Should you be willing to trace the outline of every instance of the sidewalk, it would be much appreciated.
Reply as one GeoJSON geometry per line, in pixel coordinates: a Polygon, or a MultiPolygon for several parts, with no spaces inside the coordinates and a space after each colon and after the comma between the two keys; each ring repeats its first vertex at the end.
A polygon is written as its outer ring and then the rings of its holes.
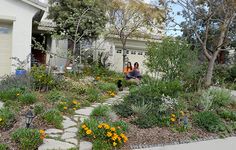
{"type": "Polygon", "coordinates": [[[218,139],[206,141],[198,142],[183,144],[173,145],[169,145],[161,147],[156,147],[140,149],[134,149],[137,150],[236,150],[236,137],[230,137],[228,138],[222,139],[218,139]]]}

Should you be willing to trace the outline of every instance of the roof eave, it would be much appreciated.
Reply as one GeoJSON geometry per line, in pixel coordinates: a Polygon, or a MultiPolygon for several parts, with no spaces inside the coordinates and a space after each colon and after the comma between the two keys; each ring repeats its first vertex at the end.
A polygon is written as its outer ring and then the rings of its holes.
{"type": "Polygon", "coordinates": [[[35,0],[20,0],[26,3],[39,9],[45,11],[47,10],[47,4],[42,3],[35,0]]]}

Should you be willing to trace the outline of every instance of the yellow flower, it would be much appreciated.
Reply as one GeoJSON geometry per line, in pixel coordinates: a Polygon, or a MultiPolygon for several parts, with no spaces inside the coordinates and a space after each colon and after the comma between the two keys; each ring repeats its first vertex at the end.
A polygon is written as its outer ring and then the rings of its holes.
{"type": "Polygon", "coordinates": [[[175,122],[177,120],[174,118],[169,119],[173,122],[175,122]]]}
{"type": "Polygon", "coordinates": [[[171,114],[171,117],[175,118],[176,117],[175,114],[171,114]]]}
{"type": "Polygon", "coordinates": [[[183,117],[184,116],[184,112],[182,111],[180,111],[180,113],[183,117]]]}
{"type": "Polygon", "coordinates": [[[111,131],[115,131],[116,129],[113,127],[110,128],[111,131]]]}
{"type": "Polygon", "coordinates": [[[120,135],[123,139],[125,136],[122,132],[120,135]]]}
{"type": "Polygon", "coordinates": [[[63,107],[64,110],[67,110],[67,107],[63,107]]]}
{"type": "Polygon", "coordinates": [[[112,135],[112,133],[111,132],[107,132],[107,137],[111,137],[112,135]]]}
{"type": "Polygon", "coordinates": [[[111,127],[109,125],[105,124],[104,127],[105,129],[109,129],[111,127]]]}
{"type": "Polygon", "coordinates": [[[64,102],[60,102],[60,104],[64,104],[64,102]]]}
{"type": "Polygon", "coordinates": [[[3,121],[2,117],[1,119],[0,117],[0,122],[3,121]]]}
{"type": "Polygon", "coordinates": [[[83,129],[87,127],[84,123],[82,126],[83,129]]]}
{"type": "Polygon", "coordinates": [[[92,130],[87,130],[86,133],[88,135],[90,135],[92,132],[92,130]]]}
{"type": "Polygon", "coordinates": [[[102,127],[101,123],[99,126],[98,124],[98,128],[102,128],[102,127]]]}
{"type": "Polygon", "coordinates": [[[115,93],[113,92],[109,95],[113,97],[115,96],[115,93]]]}
{"type": "Polygon", "coordinates": [[[98,77],[96,77],[96,80],[100,80],[101,79],[98,75],[98,77]]]}
{"type": "Polygon", "coordinates": [[[118,135],[118,138],[117,138],[120,143],[121,143],[121,139],[118,135]]]}
{"type": "Polygon", "coordinates": [[[39,130],[40,134],[45,134],[45,131],[43,130],[39,130]]]}
{"type": "Polygon", "coordinates": [[[75,100],[73,100],[72,103],[76,105],[78,102],[75,100]]]}
{"type": "Polygon", "coordinates": [[[119,136],[115,133],[112,137],[112,139],[114,142],[117,138],[118,139],[119,136]]]}
{"type": "Polygon", "coordinates": [[[113,142],[113,143],[114,148],[117,144],[116,142],[113,142]]]}
{"type": "Polygon", "coordinates": [[[84,128],[85,132],[86,131],[90,129],[87,127],[84,128]]]}
{"type": "Polygon", "coordinates": [[[19,96],[20,94],[21,93],[17,93],[16,96],[19,96]]]}
{"type": "Polygon", "coordinates": [[[76,108],[73,108],[73,110],[76,110],[76,108]]]}

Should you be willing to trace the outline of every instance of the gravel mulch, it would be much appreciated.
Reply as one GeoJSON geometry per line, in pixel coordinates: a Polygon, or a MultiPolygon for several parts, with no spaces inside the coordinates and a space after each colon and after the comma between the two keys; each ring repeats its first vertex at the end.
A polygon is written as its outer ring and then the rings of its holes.
{"type": "Polygon", "coordinates": [[[159,128],[161,127],[157,127],[145,129],[138,128],[138,127],[130,123],[129,124],[130,119],[122,118],[120,119],[126,122],[127,122],[129,126],[129,130],[127,134],[129,140],[128,141],[122,148],[122,150],[129,150],[132,148],[131,147],[140,145],[143,146],[162,145],[176,144],[184,142],[188,142],[192,141],[196,139],[206,139],[214,137],[218,137],[218,135],[214,133],[210,133],[197,128],[192,127],[188,132],[180,132],[182,133],[172,131],[170,128],[165,127],[159,128]]]}

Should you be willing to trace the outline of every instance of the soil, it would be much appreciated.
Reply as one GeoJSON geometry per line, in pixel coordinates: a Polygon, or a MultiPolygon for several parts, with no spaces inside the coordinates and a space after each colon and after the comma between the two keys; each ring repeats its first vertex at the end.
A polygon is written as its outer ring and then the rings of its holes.
{"type": "Polygon", "coordinates": [[[143,129],[139,128],[135,125],[134,125],[129,122],[133,119],[129,118],[119,118],[122,120],[128,123],[129,127],[129,129],[127,133],[128,141],[121,149],[122,150],[130,150],[132,146],[143,145],[155,145],[162,144],[166,145],[175,143],[175,142],[179,143],[180,142],[188,141],[196,139],[205,139],[214,137],[218,137],[218,135],[214,133],[210,133],[202,130],[195,127],[191,127],[187,132],[180,132],[182,133],[172,131],[170,128],[166,127],[161,127],[163,128],[158,127],[143,129]]]}

